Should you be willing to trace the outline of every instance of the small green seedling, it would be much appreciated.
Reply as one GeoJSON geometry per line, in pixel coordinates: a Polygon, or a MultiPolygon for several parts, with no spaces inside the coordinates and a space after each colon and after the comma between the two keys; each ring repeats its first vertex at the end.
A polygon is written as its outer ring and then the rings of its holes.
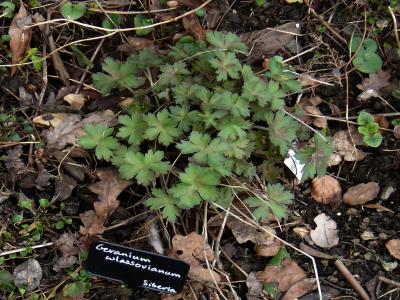
{"type": "Polygon", "coordinates": [[[60,9],[61,14],[67,19],[74,20],[76,20],[80,18],[85,14],[86,10],[86,4],[82,2],[80,2],[75,4],[69,1],[65,1],[61,6],[60,9]]]}
{"type": "Polygon", "coordinates": [[[358,130],[363,136],[363,140],[368,146],[376,148],[377,147],[381,144],[383,138],[381,134],[379,132],[379,126],[372,115],[364,111],[359,114],[357,121],[358,125],[359,125],[358,130]]]}
{"type": "Polygon", "coordinates": [[[122,16],[118,14],[107,14],[109,15],[105,16],[102,22],[102,26],[103,28],[112,29],[117,27],[121,24],[122,18],[122,16]]]}
{"type": "Polygon", "coordinates": [[[382,60],[378,54],[376,53],[377,49],[377,44],[373,39],[369,38],[365,39],[362,43],[362,38],[356,35],[350,42],[349,49],[351,54],[357,52],[354,58],[353,63],[355,68],[361,72],[366,73],[374,73],[381,69],[383,64],[382,60]]]}
{"type": "MultiPolygon", "coordinates": [[[[141,27],[148,26],[153,24],[153,19],[148,19],[141,15],[136,15],[134,19],[135,28],[136,27],[141,27]]],[[[152,27],[148,28],[138,29],[136,29],[136,34],[139,35],[146,35],[152,32],[154,28],[152,27]]]]}
{"type": "Polygon", "coordinates": [[[1,15],[2,17],[11,18],[13,17],[16,6],[12,1],[5,1],[0,3],[0,6],[3,7],[3,11],[1,15]]]}

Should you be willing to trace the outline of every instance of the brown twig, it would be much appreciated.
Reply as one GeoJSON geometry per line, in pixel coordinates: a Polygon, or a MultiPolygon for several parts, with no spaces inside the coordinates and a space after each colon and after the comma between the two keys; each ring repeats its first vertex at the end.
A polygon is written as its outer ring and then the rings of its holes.
{"type": "Polygon", "coordinates": [[[390,279],[386,278],[382,276],[379,276],[378,279],[383,282],[390,285],[400,288],[400,282],[397,282],[390,279]]]}
{"type": "Polygon", "coordinates": [[[359,295],[363,300],[371,300],[368,294],[367,293],[356,279],[351,273],[348,269],[340,260],[335,260],[335,265],[339,271],[345,278],[359,295]]]}
{"type": "Polygon", "coordinates": [[[347,42],[345,38],[344,38],[326,21],[318,14],[315,11],[309,4],[308,1],[304,1],[308,7],[310,12],[328,29],[331,33],[343,43],[347,46],[347,42]]]}

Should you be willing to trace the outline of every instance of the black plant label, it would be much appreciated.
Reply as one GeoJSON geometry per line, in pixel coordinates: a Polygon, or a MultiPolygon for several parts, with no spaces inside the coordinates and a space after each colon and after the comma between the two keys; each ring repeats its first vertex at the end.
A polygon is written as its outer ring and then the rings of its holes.
{"type": "Polygon", "coordinates": [[[171,294],[179,293],[182,289],[189,269],[189,265],[182,261],[165,256],[149,252],[134,249],[118,245],[103,241],[94,241],[91,245],[86,264],[86,270],[94,275],[121,282],[126,284],[131,287],[141,287],[171,294]]]}

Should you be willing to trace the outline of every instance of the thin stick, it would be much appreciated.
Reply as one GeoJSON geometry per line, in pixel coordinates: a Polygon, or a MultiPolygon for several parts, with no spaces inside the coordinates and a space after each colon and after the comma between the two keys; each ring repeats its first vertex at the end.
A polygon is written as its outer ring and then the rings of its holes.
{"type": "Polygon", "coordinates": [[[28,249],[37,249],[45,247],[51,246],[55,243],[51,242],[50,242],[42,244],[38,245],[37,245],[30,247],[21,248],[12,250],[6,251],[0,253],[0,257],[12,254],[21,252],[28,249]]]}
{"type": "Polygon", "coordinates": [[[397,282],[390,279],[386,278],[382,276],[379,276],[378,279],[383,282],[390,285],[395,286],[399,288],[400,288],[400,282],[397,282]]]}
{"type": "Polygon", "coordinates": [[[393,20],[394,30],[394,32],[398,48],[400,48],[400,40],[397,27],[397,21],[392,9],[390,6],[388,6],[389,12],[393,20]]]}
{"type": "Polygon", "coordinates": [[[339,271],[345,278],[359,295],[363,300],[371,300],[368,294],[367,293],[356,279],[351,273],[348,269],[340,260],[335,260],[335,265],[339,271]]]}

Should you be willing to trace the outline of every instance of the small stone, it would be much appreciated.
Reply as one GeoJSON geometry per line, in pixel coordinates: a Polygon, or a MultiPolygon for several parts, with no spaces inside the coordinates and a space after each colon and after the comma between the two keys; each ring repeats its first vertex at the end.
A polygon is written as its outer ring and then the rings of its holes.
{"type": "Polygon", "coordinates": [[[383,267],[385,271],[390,272],[397,268],[398,264],[396,261],[390,262],[388,262],[382,261],[382,267],[383,267]]]}
{"type": "Polygon", "coordinates": [[[17,266],[14,270],[13,274],[15,285],[18,287],[22,286],[26,286],[26,291],[28,292],[32,291],[38,287],[42,278],[42,269],[39,263],[36,259],[28,259],[27,261],[17,266]]]}
{"type": "Polygon", "coordinates": [[[361,238],[366,241],[371,240],[377,239],[376,238],[376,237],[373,232],[369,231],[365,231],[361,234],[361,238]]]}
{"type": "Polygon", "coordinates": [[[396,188],[395,188],[391,186],[388,186],[383,189],[380,199],[381,197],[381,200],[386,200],[390,198],[388,197],[390,197],[392,193],[396,191],[396,188]]]}
{"type": "Polygon", "coordinates": [[[355,206],[358,205],[362,205],[376,198],[380,190],[378,183],[374,182],[367,182],[369,183],[365,183],[359,184],[348,189],[343,196],[343,202],[347,204],[355,206]]]}
{"type": "Polygon", "coordinates": [[[178,6],[178,1],[167,1],[167,3],[166,3],[169,8],[174,8],[178,6]]]}

